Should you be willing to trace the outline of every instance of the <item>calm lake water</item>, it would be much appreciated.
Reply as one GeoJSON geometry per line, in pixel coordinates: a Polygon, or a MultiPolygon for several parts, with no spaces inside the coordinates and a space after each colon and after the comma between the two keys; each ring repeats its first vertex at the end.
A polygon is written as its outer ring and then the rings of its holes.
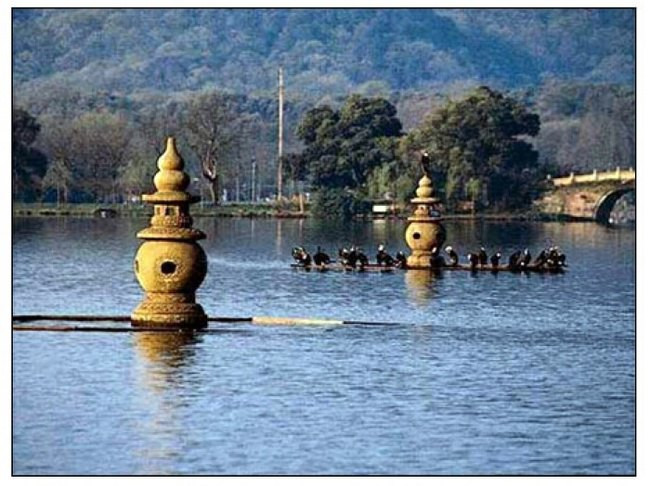
{"type": "MultiPolygon", "coordinates": [[[[557,243],[568,256],[569,270],[563,275],[528,275],[450,272],[434,278],[427,272],[361,273],[310,273],[289,269],[291,247],[300,243],[312,251],[318,243],[331,253],[340,245],[356,243],[373,255],[377,243],[387,243],[390,251],[405,250],[403,221],[338,224],[293,220],[197,219],[194,224],[209,235],[202,243],[209,260],[209,272],[196,297],[210,316],[299,316],[399,323],[389,326],[260,327],[247,324],[221,324],[239,332],[198,335],[189,339],[171,335],[13,332],[13,473],[20,474],[635,474],[635,229],[608,229],[591,223],[447,223],[448,241],[465,254],[481,243],[490,251],[530,247],[535,255],[541,247],[557,243]]],[[[13,313],[128,315],[143,297],[132,271],[132,260],[139,243],[134,234],[149,223],[146,219],[13,219],[13,313]]]]}

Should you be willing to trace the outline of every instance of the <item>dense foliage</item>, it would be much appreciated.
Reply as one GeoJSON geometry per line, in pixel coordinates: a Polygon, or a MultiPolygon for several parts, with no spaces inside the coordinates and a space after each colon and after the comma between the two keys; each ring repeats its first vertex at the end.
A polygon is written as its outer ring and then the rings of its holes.
{"type": "Polygon", "coordinates": [[[511,88],[525,84],[536,84],[548,76],[592,82],[634,83],[634,38],[635,12],[631,9],[281,9],[13,9],[13,79],[25,89],[48,86],[64,80],[70,84],[127,94],[146,91],[172,92],[216,88],[238,93],[257,93],[274,89],[278,64],[284,65],[294,93],[318,97],[368,91],[422,89],[463,81],[511,88]]]}
{"type": "Polygon", "coordinates": [[[450,203],[469,200],[501,208],[525,207],[536,194],[535,188],[544,177],[539,171],[538,154],[524,136],[533,137],[538,134],[540,125],[539,116],[528,111],[524,105],[514,99],[485,87],[480,87],[459,101],[451,101],[428,117],[419,128],[411,132],[403,145],[428,151],[432,159],[434,180],[441,182],[444,188],[445,199],[450,203]]]}
{"type": "Polygon", "coordinates": [[[340,206],[353,213],[359,200],[393,198],[409,200],[418,176],[416,150],[440,145],[436,181],[448,204],[469,199],[491,208],[524,204],[535,192],[525,181],[577,171],[635,166],[634,9],[425,10],[177,9],[52,9],[13,9],[13,196],[15,200],[120,201],[151,191],[155,162],[166,136],[176,136],[193,182],[189,189],[209,200],[275,197],[276,189],[278,105],[275,90],[277,67],[285,69],[284,144],[285,196],[310,190],[325,207],[340,206]],[[484,129],[471,129],[472,120],[484,124],[488,112],[473,112],[466,99],[480,97],[475,87],[486,84],[510,106],[539,116],[539,131],[525,128],[503,145],[484,129]],[[451,105],[464,112],[460,141],[437,134],[452,131],[451,105]],[[515,179],[499,179],[494,173],[514,174],[519,167],[524,195],[502,190],[515,179]],[[506,154],[483,163],[485,153],[502,151],[506,154]],[[533,150],[540,154],[533,164],[533,150]]]}
{"type": "Polygon", "coordinates": [[[19,108],[12,111],[12,175],[13,183],[12,190],[14,198],[20,197],[25,200],[33,200],[39,196],[41,179],[45,174],[47,162],[46,156],[40,151],[32,146],[41,128],[36,119],[25,110],[19,108]]]}
{"type": "Polygon", "coordinates": [[[367,195],[367,181],[375,169],[394,160],[396,144],[402,128],[394,106],[382,98],[366,98],[359,95],[351,95],[343,104],[339,111],[327,106],[317,107],[307,112],[297,128],[297,135],[306,147],[299,156],[294,158],[302,163],[304,167],[300,172],[304,173],[315,191],[338,189],[331,197],[320,196],[317,200],[316,206],[325,201],[330,205],[330,199],[337,200],[349,210],[342,211],[348,213],[354,208],[343,195],[347,194],[358,200],[367,195]]]}

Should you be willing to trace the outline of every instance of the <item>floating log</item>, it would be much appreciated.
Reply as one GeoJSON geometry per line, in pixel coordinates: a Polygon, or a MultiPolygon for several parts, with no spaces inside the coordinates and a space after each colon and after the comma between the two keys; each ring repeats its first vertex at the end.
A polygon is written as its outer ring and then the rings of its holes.
{"type": "Polygon", "coordinates": [[[341,320],[317,318],[307,318],[285,317],[257,316],[252,318],[252,323],[262,325],[341,325],[345,323],[345,321],[341,320]]]}
{"type": "MultiPolygon", "coordinates": [[[[32,314],[28,315],[15,315],[11,317],[14,322],[52,321],[95,322],[131,322],[131,316],[113,316],[99,315],[95,316],[91,315],[53,315],[32,314]]],[[[207,321],[214,322],[250,322],[253,317],[209,317],[207,321]]]]}
{"type": "MultiPolygon", "coordinates": [[[[207,321],[226,323],[249,323],[255,325],[288,325],[292,326],[313,325],[351,325],[378,326],[395,325],[400,323],[362,321],[304,317],[253,316],[254,317],[209,317],[207,321]]],[[[228,332],[230,329],[210,328],[201,328],[193,331],[180,327],[136,327],[90,326],[62,325],[35,325],[15,324],[11,327],[15,331],[44,331],[67,332],[145,332],[149,331],[156,332],[228,332]]],[[[13,322],[47,321],[66,321],[70,322],[99,321],[109,321],[120,322],[131,319],[127,316],[90,316],[56,315],[52,316],[42,315],[18,315],[12,316],[13,322]]]]}
{"type": "Polygon", "coordinates": [[[93,332],[116,333],[146,332],[169,333],[190,333],[194,332],[207,333],[225,333],[246,332],[242,329],[226,329],[204,328],[193,330],[188,330],[187,328],[173,327],[116,327],[94,326],[63,326],[59,325],[45,326],[21,325],[14,325],[11,330],[16,331],[51,332],[93,332]]]}

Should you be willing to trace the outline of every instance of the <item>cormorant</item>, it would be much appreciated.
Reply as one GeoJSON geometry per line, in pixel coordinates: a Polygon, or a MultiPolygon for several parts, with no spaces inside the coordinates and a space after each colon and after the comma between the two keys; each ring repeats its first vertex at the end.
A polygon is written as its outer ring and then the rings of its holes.
{"type": "Polygon", "coordinates": [[[385,248],[383,244],[378,245],[378,251],[376,255],[377,265],[393,266],[394,262],[393,257],[389,253],[385,251],[385,248]]]}
{"type": "Polygon", "coordinates": [[[369,261],[366,255],[357,247],[355,247],[354,250],[356,260],[359,264],[359,269],[364,269],[365,266],[369,264],[369,261]]]}
{"type": "Polygon", "coordinates": [[[431,253],[430,262],[431,267],[437,268],[439,267],[443,267],[445,266],[445,262],[444,258],[440,255],[439,249],[437,246],[432,249],[431,253]]]}
{"type": "Polygon", "coordinates": [[[486,252],[484,247],[481,246],[478,254],[479,262],[480,265],[483,266],[487,265],[488,260],[488,256],[486,252]]]}
{"type": "Polygon", "coordinates": [[[420,162],[420,166],[422,170],[423,174],[423,175],[428,176],[429,172],[428,168],[429,168],[430,159],[429,156],[428,152],[424,151],[421,154],[420,162]]]}
{"type": "Polygon", "coordinates": [[[479,262],[479,256],[475,253],[469,253],[467,256],[468,259],[470,264],[470,269],[475,270],[479,262]]]}
{"type": "Polygon", "coordinates": [[[452,246],[448,246],[445,248],[445,252],[449,255],[450,259],[450,266],[457,266],[458,264],[458,257],[457,253],[453,250],[452,246]]]}
{"type": "Polygon", "coordinates": [[[311,266],[311,257],[307,251],[302,247],[294,247],[292,250],[292,256],[297,263],[302,266],[311,266]]]}
{"type": "Polygon", "coordinates": [[[396,254],[395,259],[395,267],[400,268],[406,268],[407,263],[407,259],[405,255],[402,251],[398,251],[396,254]]]}
{"type": "Polygon", "coordinates": [[[519,260],[521,255],[521,251],[517,250],[509,257],[508,266],[511,270],[517,268],[519,260]]]}
{"type": "Polygon", "coordinates": [[[566,266],[566,256],[561,252],[557,246],[553,246],[549,249],[548,256],[548,264],[553,268],[558,268],[562,266],[566,266]]]}
{"type": "Polygon", "coordinates": [[[341,264],[345,267],[353,267],[356,262],[356,258],[352,255],[350,250],[346,248],[340,248],[338,253],[341,264]]]}
{"type": "Polygon", "coordinates": [[[316,252],[313,256],[313,260],[315,264],[315,265],[319,266],[326,265],[331,263],[330,257],[325,253],[322,251],[320,246],[318,246],[316,252]]]}
{"type": "Polygon", "coordinates": [[[496,252],[495,254],[490,257],[490,262],[493,269],[497,269],[499,265],[499,261],[501,257],[501,253],[500,252],[496,252]]]}
{"type": "Polygon", "coordinates": [[[533,262],[533,266],[540,267],[544,265],[548,259],[548,253],[547,249],[543,249],[533,262]]]}

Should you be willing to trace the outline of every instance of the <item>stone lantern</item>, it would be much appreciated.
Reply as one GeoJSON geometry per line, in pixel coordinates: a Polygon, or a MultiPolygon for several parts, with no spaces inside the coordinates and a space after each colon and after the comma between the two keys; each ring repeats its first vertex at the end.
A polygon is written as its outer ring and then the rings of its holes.
{"type": "Polygon", "coordinates": [[[143,201],[154,205],[154,213],[149,226],[138,233],[137,238],[144,240],[135,257],[134,270],[138,281],[145,291],[145,298],[131,314],[132,326],[198,328],[207,326],[207,317],[202,307],[195,302],[195,293],[207,273],[207,261],[206,254],[196,241],[206,237],[202,231],[192,228],[193,221],[189,213],[189,205],[198,201],[198,197],[186,193],[190,180],[183,170],[185,164],[177,151],[174,139],[169,137],[166,143],[166,150],[158,159],[158,171],[154,178],[155,194],[143,195],[143,201]]]}
{"type": "Polygon", "coordinates": [[[411,201],[416,207],[412,216],[408,218],[409,224],[406,230],[405,237],[407,244],[411,250],[411,254],[407,259],[407,268],[431,268],[431,251],[435,246],[441,251],[446,238],[446,230],[441,223],[442,219],[440,211],[440,200],[435,197],[431,179],[428,174],[427,166],[429,161],[427,152],[422,154],[421,164],[423,171],[423,176],[419,181],[416,196],[411,201]]]}

